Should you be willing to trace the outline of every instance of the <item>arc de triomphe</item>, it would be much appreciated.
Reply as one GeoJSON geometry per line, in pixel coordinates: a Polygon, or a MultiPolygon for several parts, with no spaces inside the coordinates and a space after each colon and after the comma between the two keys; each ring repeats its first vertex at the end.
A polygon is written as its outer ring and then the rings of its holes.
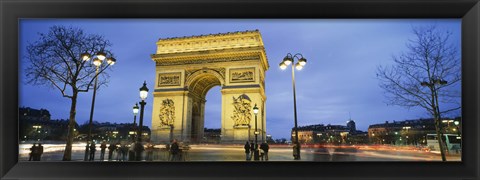
{"type": "Polygon", "coordinates": [[[183,141],[200,142],[203,137],[206,94],[213,86],[220,86],[222,96],[221,119],[221,143],[244,143],[248,140],[254,140],[255,122],[255,116],[252,109],[256,103],[259,110],[257,117],[258,140],[265,139],[266,118],[265,72],[269,67],[260,31],[251,31],[233,32],[217,34],[159,39],[157,43],[157,52],[151,56],[156,63],[156,74],[155,89],[153,93],[154,101],[152,115],[152,141],[159,143],[166,142],[173,138],[183,141]]]}

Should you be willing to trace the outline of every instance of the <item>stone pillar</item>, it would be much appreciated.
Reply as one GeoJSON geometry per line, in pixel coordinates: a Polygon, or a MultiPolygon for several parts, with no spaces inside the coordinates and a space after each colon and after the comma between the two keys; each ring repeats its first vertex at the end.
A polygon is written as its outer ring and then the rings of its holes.
{"type": "Polygon", "coordinates": [[[154,100],[152,114],[152,141],[155,143],[166,143],[170,142],[170,138],[175,138],[179,140],[182,138],[182,125],[184,125],[182,122],[185,117],[183,109],[185,104],[184,105],[183,96],[184,92],[174,92],[176,93],[168,92],[169,93],[163,92],[154,92],[154,100]],[[173,124],[163,124],[160,117],[165,116],[165,101],[170,99],[173,103],[173,107],[169,107],[174,111],[168,117],[173,117],[173,124]]]}
{"type": "MultiPolygon", "coordinates": [[[[253,112],[253,108],[256,102],[258,107],[260,104],[264,104],[264,101],[260,93],[254,92],[259,90],[254,88],[249,90],[241,89],[223,89],[222,94],[223,106],[225,110],[222,111],[222,136],[221,143],[229,143],[242,144],[249,140],[254,141],[255,133],[255,115],[253,112]],[[235,115],[234,108],[234,98],[245,95],[249,98],[250,108],[250,112],[248,115],[250,119],[248,124],[242,125],[235,124],[235,120],[233,118],[235,115]],[[238,93],[240,92],[249,92],[247,93],[238,93]]],[[[257,118],[257,130],[260,132],[264,131],[265,125],[265,117],[263,117],[262,113],[258,113],[257,118]]],[[[258,136],[259,144],[261,140],[262,133],[258,136]]]]}

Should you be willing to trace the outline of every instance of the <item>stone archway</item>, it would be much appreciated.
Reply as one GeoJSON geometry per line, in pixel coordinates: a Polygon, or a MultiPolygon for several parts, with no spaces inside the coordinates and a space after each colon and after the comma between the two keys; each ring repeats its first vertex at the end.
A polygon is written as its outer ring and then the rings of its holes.
{"type": "Polygon", "coordinates": [[[206,95],[208,91],[212,88],[216,86],[222,86],[224,83],[223,77],[219,73],[214,70],[210,69],[201,69],[203,70],[198,70],[194,73],[191,74],[190,78],[186,82],[188,91],[192,100],[192,109],[191,128],[190,132],[191,134],[190,141],[197,142],[201,140],[203,136],[204,125],[205,121],[205,111],[206,95]]]}
{"type": "Polygon", "coordinates": [[[265,105],[266,98],[265,93],[265,72],[269,67],[260,33],[256,31],[237,32],[197,36],[160,39],[157,43],[157,52],[151,56],[156,63],[156,83],[154,93],[154,101],[152,115],[152,140],[156,142],[168,142],[172,137],[183,141],[197,142],[202,139],[204,126],[206,94],[213,87],[220,86],[222,95],[221,143],[243,143],[254,135],[254,115],[252,109],[255,103],[259,107],[264,107],[258,117],[257,126],[261,139],[265,139],[266,128],[265,105]]]}

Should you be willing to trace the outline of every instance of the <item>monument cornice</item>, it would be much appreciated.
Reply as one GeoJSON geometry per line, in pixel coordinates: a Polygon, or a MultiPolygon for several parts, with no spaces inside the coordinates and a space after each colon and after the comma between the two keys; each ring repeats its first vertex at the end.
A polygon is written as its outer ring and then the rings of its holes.
{"type": "Polygon", "coordinates": [[[213,34],[208,34],[194,35],[190,36],[176,37],[163,38],[159,38],[159,42],[161,40],[170,40],[187,39],[197,38],[212,37],[225,36],[239,34],[252,34],[259,33],[259,30],[257,29],[255,30],[238,31],[232,32],[219,33],[213,34]]]}
{"type": "Polygon", "coordinates": [[[260,47],[264,47],[260,32],[257,30],[254,31],[242,31],[214,34],[194,36],[190,36],[169,38],[159,39],[156,44],[157,48],[156,54],[164,54],[186,52],[191,52],[207,50],[211,50],[233,48],[260,47]]]}
{"type": "MultiPolygon", "coordinates": [[[[156,54],[151,55],[152,60],[156,62],[157,66],[163,66],[187,64],[191,64],[204,63],[202,59],[208,62],[223,62],[223,61],[213,59],[217,58],[222,58],[222,56],[249,56],[245,54],[252,53],[252,52],[258,56],[260,56],[260,60],[264,70],[268,70],[269,66],[260,32],[257,30],[252,31],[241,31],[206,35],[179,37],[159,39],[157,42],[157,49],[156,54]],[[172,61],[177,61],[174,63],[170,62],[172,61]]],[[[234,61],[236,59],[225,59],[224,62],[234,61]]],[[[246,60],[244,57],[239,60],[246,60]]]]}
{"type": "Polygon", "coordinates": [[[263,47],[252,47],[250,48],[234,49],[214,50],[195,52],[178,53],[170,54],[155,54],[151,55],[152,59],[156,62],[156,66],[169,66],[176,65],[199,64],[209,63],[224,62],[229,62],[251,60],[259,60],[263,67],[265,71],[268,70],[269,66],[267,61],[263,47]]]}
{"type": "Polygon", "coordinates": [[[187,52],[165,53],[159,54],[152,54],[151,57],[154,61],[156,61],[160,59],[179,58],[193,58],[199,56],[205,56],[222,55],[226,54],[231,55],[231,53],[247,53],[252,52],[261,53],[265,53],[265,51],[264,47],[260,47],[256,46],[256,47],[233,48],[229,48],[210,50],[195,51],[187,52]]]}

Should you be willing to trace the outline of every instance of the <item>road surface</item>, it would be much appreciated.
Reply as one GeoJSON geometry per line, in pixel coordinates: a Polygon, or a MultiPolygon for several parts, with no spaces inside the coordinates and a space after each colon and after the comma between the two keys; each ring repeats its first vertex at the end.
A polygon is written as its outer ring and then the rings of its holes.
{"type": "MultiPolygon", "coordinates": [[[[391,147],[387,146],[383,147],[371,146],[325,146],[323,147],[302,147],[301,154],[301,161],[318,161],[322,162],[335,161],[342,161],[346,162],[353,161],[419,161],[441,161],[441,157],[439,153],[425,151],[411,148],[399,147],[391,147]]],[[[190,145],[191,149],[186,151],[185,160],[188,161],[246,161],[243,145],[212,145],[204,144],[202,145],[190,145]]],[[[294,161],[292,154],[293,151],[291,146],[284,145],[282,146],[271,145],[269,153],[269,161],[294,161]]],[[[64,144],[44,144],[44,153],[42,156],[42,161],[61,161],[63,156],[64,144]]],[[[85,144],[73,144],[72,161],[83,161],[84,156],[85,144]]],[[[30,144],[20,144],[19,161],[28,161],[30,144]]],[[[167,161],[168,157],[168,152],[157,149],[153,154],[153,161],[167,161]]],[[[461,154],[452,154],[447,156],[447,161],[461,161],[461,154]]],[[[100,150],[98,143],[95,158],[96,161],[100,161],[100,150]]],[[[121,161],[121,155],[117,157],[117,153],[113,153],[113,161],[121,161]]],[[[108,156],[108,148],[105,154],[106,159],[108,156]]],[[[157,146],[155,147],[163,148],[163,146],[157,146]]]]}

